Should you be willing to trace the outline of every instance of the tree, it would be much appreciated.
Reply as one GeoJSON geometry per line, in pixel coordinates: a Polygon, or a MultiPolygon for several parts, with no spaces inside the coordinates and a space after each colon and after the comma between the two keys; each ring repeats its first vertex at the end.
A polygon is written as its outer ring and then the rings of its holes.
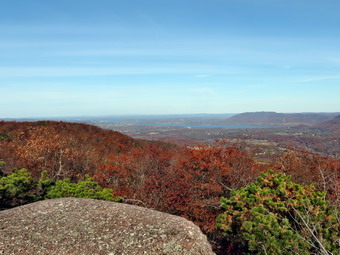
{"type": "Polygon", "coordinates": [[[339,223],[337,219],[338,211],[330,206],[325,198],[326,192],[317,192],[313,186],[303,186],[292,182],[290,177],[283,174],[276,174],[271,170],[263,174],[253,183],[243,188],[237,189],[232,191],[230,198],[221,198],[221,202],[224,212],[217,217],[217,225],[224,233],[227,239],[233,238],[242,243],[246,250],[252,254],[337,254],[339,247],[339,223]]]}

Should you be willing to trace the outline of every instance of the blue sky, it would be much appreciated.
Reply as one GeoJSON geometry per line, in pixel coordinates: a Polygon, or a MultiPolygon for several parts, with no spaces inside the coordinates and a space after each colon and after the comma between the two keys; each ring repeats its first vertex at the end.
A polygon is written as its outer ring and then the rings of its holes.
{"type": "Polygon", "coordinates": [[[336,0],[134,0],[60,0],[56,1],[34,0],[2,0],[0,11],[0,118],[15,117],[138,114],[215,113],[234,113],[250,111],[304,112],[340,112],[340,1],[336,0]]]}

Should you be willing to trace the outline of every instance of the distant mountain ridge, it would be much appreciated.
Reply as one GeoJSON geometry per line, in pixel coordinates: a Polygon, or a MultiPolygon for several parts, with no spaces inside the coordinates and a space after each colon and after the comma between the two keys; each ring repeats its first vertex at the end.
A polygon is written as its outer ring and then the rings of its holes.
{"type": "Polygon", "coordinates": [[[340,115],[337,115],[336,117],[332,119],[318,124],[317,127],[320,128],[337,129],[339,129],[340,131],[340,115]]]}
{"type": "Polygon", "coordinates": [[[324,122],[328,121],[340,114],[338,113],[288,113],[266,112],[245,112],[247,113],[242,113],[231,117],[224,121],[224,124],[235,125],[273,126],[287,126],[310,125],[315,125],[324,122]]]}

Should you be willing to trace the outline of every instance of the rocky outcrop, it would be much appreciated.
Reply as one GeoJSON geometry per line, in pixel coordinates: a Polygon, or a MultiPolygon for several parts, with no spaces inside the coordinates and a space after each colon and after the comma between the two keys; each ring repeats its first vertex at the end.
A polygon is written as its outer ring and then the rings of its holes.
{"type": "Polygon", "coordinates": [[[144,208],[130,205],[88,199],[64,198],[38,202],[0,212],[0,254],[101,254],[110,255],[173,254],[198,255],[213,254],[210,244],[197,226],[183,218],[144,208]]]}

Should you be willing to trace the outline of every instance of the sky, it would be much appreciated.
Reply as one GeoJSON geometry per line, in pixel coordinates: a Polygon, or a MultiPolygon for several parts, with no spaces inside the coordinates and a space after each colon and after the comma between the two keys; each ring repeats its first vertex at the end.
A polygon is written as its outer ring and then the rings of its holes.
{"type": "Polygon", "coordinates": [[[0,118],[55,116],[150,114],[236,113],[258,111],[297,112],[340,112],[340,0],[93,0],[1,0],[0,15],[0,118]]]}

